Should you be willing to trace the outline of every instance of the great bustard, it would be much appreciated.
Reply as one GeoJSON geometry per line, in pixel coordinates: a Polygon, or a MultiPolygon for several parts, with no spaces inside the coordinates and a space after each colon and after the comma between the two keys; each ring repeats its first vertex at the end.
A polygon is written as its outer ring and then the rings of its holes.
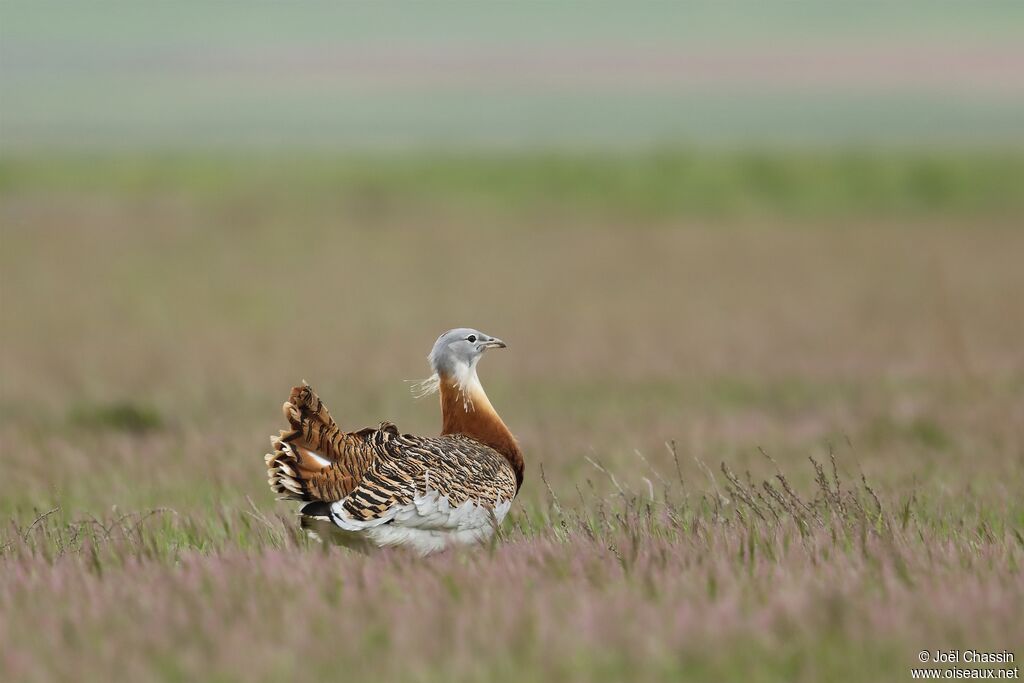
{"type": "Polygon", "coordinates": [[[294,387],[282,410],[291,427],[270,438],[274,449],[266,457],[270,487],[284,499],[304,501],[300,511],[302,526],[322,538],[329,534],[333,540],[355,547],[407,546],[424,555],[455,545],[475,544],[489,540],[506,514],[523,481],[524,462],[518,444],[489,401],[477,374],[477,365],[487,348],[506,348],[503,341],[473,329],[459,328],[440,335],[428,357],[434,374],[420,385],[424,393],[439,392],[442,415],[441,436],[425,437],[401,434],[393,423],[383,422],[377,427],[346,433],[336,424],[321,401],[308,385],[294,387]]]}

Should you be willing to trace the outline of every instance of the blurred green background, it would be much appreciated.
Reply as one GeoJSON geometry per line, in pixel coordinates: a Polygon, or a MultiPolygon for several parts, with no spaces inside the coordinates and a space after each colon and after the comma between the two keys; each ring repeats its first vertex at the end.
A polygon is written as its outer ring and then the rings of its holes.
{"type": "Polygon", "coordinates": [[[4,1],[0,33],[2,144],[6,152],[211,149],[333,152],[355,148],[379,150],[431,149],[646,148],[678,142],[732,146],[754,144],[1019,145],[1024,127],[1024,58],[1019,41],[1024,9],[1015,2],[787,3],[769,2],[637,3],[255,3],[149,2],[89,3],[4,1]]]}
{"type": "MultiPolygon", "coordinates": [[[[1024,472],[1024,42],[1024,4],[1012,2],[462,3],[62,3],[1,1],[0,8],[0,567],[0,635],[21,639],[0,664],[50,681],[88,672],[94,678],[259,680],[301,666],[326,676],[349,664],[371,674],[380,661],[406,680],[509,679],[597,680],[748,677],[741,654],[753,642],[763,680],[889,680],[923,647],[1006,647],[1019,638],[1024,472]],[[467,324],[510,342],[480,365],[488,395],[521,442],[529,464],[503,547],[529,565],[525,578],[565,595],[576,612],[545,602],[535,613],[565,640],[522,637],[484,657],[469,638],[450,660],[387,640],[388,626],[408,607],[400,593],[368,594],[360,615],[386,636],[345,641],[345,659],[311,641],[283,615],[316,613],[324,631],[353,621],[334,605],[331,567],[391,577],[394,567],[283,544],[291,513],[267,489],[262,458],[290,385],[308,379],[345,429],[394,420],[404,431],[433,434],[440,426],[435,402],[411,400],[406,382],[427,375],[425,355],[440,331],[467,324]],[[719,462],[761,480],[775,473],[763,447],[803,492],[815,476],[806,459],[837,452],[844,483],[866,476],[884,503],[917,524],[891,576],[873,574],[877,557],[844,540],[808,554],[773,527],[764,547],[807,563],[803,574],[761,554],[758,574],[742,560],[747,528],[711,508],[719,462]],[[620,501],[616,487],[586,459],[602,463],[628,491],[646,492],[659,474],[683,481],[684,524],[654,532],[673,551],[663,569],[720,613],[721,631],[705,631],[702,611],[693,624],[716,648],[670,627],[690,599],[665,600],[606,552],[614,532],[595,538],[557,526],[539,468],[565,507],[594,520],[620,501]],[[183,614],[180,631],[137,630],[133,611],[65,611],[60,594],[32,582],[51,567],[183,614]],[[177,611],[181,597],[203,592],[149,590],[176,581],[182,557],[206,571],[234,552],[255,631],[246,637],[229,602],[177,611]],[[62,543],[88,523],[157,510],[173,511],[83,570],[62,543]],[[299,601],[278,601],[277,554],[306,562],[313,577],[299,601]],[[606,605],[608,632],[580,633],[565,619],[606,605]],[[46,604],[52,639],[24,628],[46,604]],[[631,643],[639,623],[655,657],[607,642],[631,643]],[[701,564],[704,542],[719,549],[713,570],[701,564]],[[583,546],[594,566],[567,573],[583,546]],[[151,571],[141,582],[120,565],[151,571]],[[231,658],[259,650],[258,664],[231,658]],[[952,560],[931,550],[947,541],[952,560]],[[102,649],[80,633],[103,634],[102,649]],[[678,464],[664,445],[678,442],[678,464]]],[[[449,654],[437,622],[487,635],[494,616],[468,597],[456,611],[442,590],[405,631],[449,654]]],[[[465,571],[497,582],[503,562],[487,555],[465,571]]],[[[441,567],[436,581],[470,586],[466,576],[441,567]]],[[[622,507],[627,519],[648,504],[643,496],[622,507]]]]}
{"type": "Polygon", "coordinates": [[[64,465],[15,467],[0,505],[20,514],[44,500],[69,499],[86,508],[115,504],[119,489],[132,505],[210,504],[255,495],[267,502],[258,457],[289,386],[302,378],[314,383],[345,428],[391,419],[414,432],[436,430],[435,407],[409,401],[403,381],[424,375],[423,355],[444,328],[472,324],[508,340],[513,350],[482,368],[498,406],[533,455],[569,490],[585,471],[584,452],[628,463],[638,446],[664,461],[663,441],[688,438],[709,457],[758,461],[755,446],[774,441],[788,449],[782,460],[854,434],[873,444],[857,462],[898,489],[927,475],[945,497],[961,479],[959,467],[920,470],[932,457],[973,458],[976,476],[1002,486],[1018,449],[1024,314],[1020,297],[1024,162],[1021,146],[1024,49],[1016,39],[1023,14],[1019,4],[719,3],[649,4],[269,4],[4,2],[0,27],[0,206],[4,459],[68,441],[64,465]],[[199,487],[186,463],[143,474],[153,455],[103,469],[94,455],[126,430],[176,453],[195,439],[214,439],[225,450],[199,487]]]}

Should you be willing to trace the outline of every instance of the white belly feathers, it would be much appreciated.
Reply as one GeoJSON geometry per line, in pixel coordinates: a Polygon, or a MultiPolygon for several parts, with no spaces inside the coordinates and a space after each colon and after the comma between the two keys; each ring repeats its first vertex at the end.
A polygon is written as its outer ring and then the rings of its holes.
{"type": "Polygon", "coordinates": [[[511,500],[496,499],[491,507],[469,500],[452,507],[449,497],[429,488],[425,494],[417,495],[411,504],[394,506],[379,518],[364,521],[352,518],[344,509],[344,499],[330,505],[331,521],[342,530],[358,533],[379,547],[396,546],[409,546],[423,556],[443,550],[454,545],[473,545],[489,540],[511,508],[511,500]]]}

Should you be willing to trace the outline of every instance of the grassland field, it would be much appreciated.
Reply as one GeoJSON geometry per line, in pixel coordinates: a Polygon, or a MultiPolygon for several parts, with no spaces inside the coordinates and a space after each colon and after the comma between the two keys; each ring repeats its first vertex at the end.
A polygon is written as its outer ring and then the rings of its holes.
{"type": "Polygon", "coordinates": [[[908,680],[921,649],[1009,650],[1024,659],[1024,231],[1024,157],[1002,152],[674,151],[657,154],[406,155],[335,157],[8,157],[0,167],[0,678],[13,681],[277,681],[281,680],[534,681],[890,681],[908,680]],[[440,419],[433,399],[413,400],[407,382],[427,375],[425,356],[437,333],[464,324],[505,338],[510,349],[489,354],[479,369],[488,394],[523,446],[528,465],[525,486],[493,547],[418,560],[394,551],[368,557],[319,546],[297,533],[293,510],[268,491],[262,459],[290,386],[307,379],[346,429],[392,420],[405,432],[435,433],[440,419]]]}

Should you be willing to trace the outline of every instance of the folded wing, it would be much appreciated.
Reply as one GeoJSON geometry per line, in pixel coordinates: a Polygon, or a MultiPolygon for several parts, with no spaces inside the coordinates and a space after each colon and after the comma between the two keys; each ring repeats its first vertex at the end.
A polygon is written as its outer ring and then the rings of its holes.
{"type": "Polygon", "coordinates": [[[451,529],[479,522],[468,518],[470,509],[494,510],[514,498],[516,491],[515,473],[504,457],[489,447],[462,435],[427,437],[394,434],[381,442],[388,455],[375,460],[351,495],[331,507],[338,526],[356,529],[392,522],[423,528],[451,529]]]}

